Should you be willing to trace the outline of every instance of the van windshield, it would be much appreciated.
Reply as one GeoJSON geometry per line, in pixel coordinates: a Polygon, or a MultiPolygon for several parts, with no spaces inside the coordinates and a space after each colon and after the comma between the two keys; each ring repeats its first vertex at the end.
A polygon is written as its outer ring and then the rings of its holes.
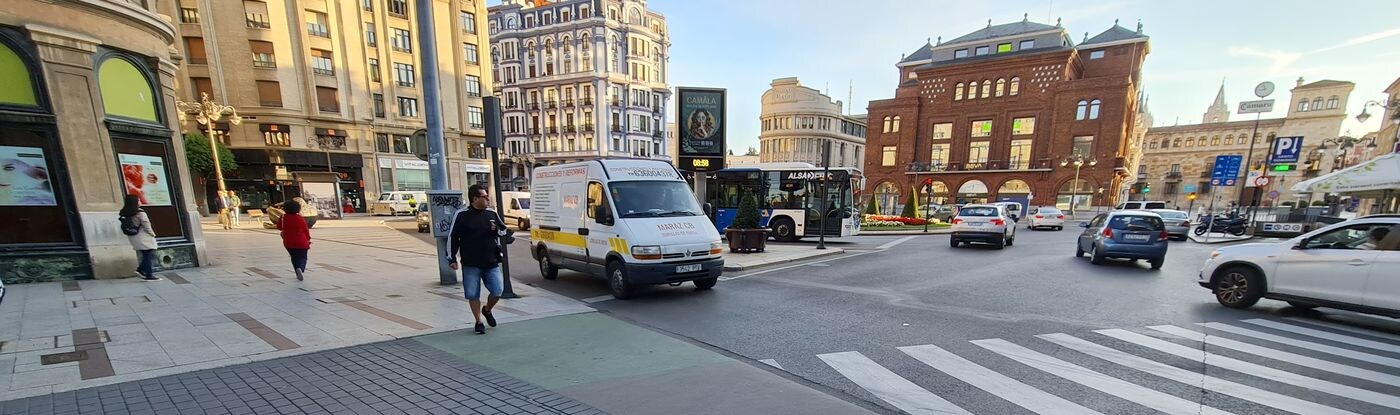
{"type": "Polygon", "coordinates": [[[701,210],[691,191],[684,182],[670,181],[630,181],[626,182],[614,182],[609,185],[612,198],[618,215],[623,218],[644,217],[701,216],[701,210]]]}
{"type": "Polygon", "coordinates": [[[517,198],[516,201],[519,209],[530,209],[530,198],[517,198]]]}

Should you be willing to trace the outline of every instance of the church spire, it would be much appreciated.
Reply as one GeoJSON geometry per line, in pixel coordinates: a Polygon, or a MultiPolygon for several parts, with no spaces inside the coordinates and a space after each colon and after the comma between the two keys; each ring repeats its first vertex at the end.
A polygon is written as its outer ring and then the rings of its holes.
{"type": "Polygon", "coordinates": [[[1224,122],[1228,121],[1230,110],[1224,98],[1224,81],[1222,78],[1222,83],[1212,104],[1208,107],[1207,111],[1203,114],[1202,123],[1208,123],[1224,122]]]}

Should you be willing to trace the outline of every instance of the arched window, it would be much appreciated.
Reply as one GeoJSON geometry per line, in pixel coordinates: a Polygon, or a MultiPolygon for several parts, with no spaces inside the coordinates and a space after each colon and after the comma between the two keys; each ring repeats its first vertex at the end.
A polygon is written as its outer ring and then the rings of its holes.
{"type": "Polygon", "coordinates": [[[590,50],[592,41],[590,35],[585,33],[580,36],[580,48],[582,52],[587,52],[590,50]]]}
{"type": "Polygon", "coordinates": [[[534,26],[534,16],[532,15],[526,15],[524,18],[524,24],[525,28],[533,28],[534,26]]]}
{"type": "Polygon", "coordinates": [[[1155,141],[1153,141],[1149,143],[1149,148],[1151,149],[1155,149],[1158,147],[1158,143],[1155,141]]]}
{"type": "Polygon", "coordinates": [[[1312,102],[1311,106],[1313,110],[1321,110],[1325,108],[1323,105],[1323,99],[1320,97],[1316,97],[1312,102]]]}
{"type": "Polygon", "coordinates": [[[1204,137],[1200,137],[1197,141],[1197,146],[1202,146],[1202,147],[1206,146],[1208,140],[1204,137]]]}
{"type": "Polygon", "coordinates": [[[899,132],[900,130],[900,125],[901,117],[899,116],[895,116],[893,117],[892,132],[899,132]]]}
{"type": "Polygon", "coordinates": [[[1088,101],[1084,100],[1079,100],[1076,106],[1076,113],[1075,120],[1084,120],[1087,118],[1088,108],[1088,101]]]}
{"type": "Polygon", "coordinates": [[[1011,80],[1009,90],[1009,95],[1014,96],[1019,94],[1020,77],[1012,77],[1011,80]]]}
{"type": "Polygon", "coordinates": [[[579,18],[583,19],[591,17],[589,6],[586,4],[579,6],[579,18]]]}
{"type": "Polygon", "coordinates": [[[1183,147],[1182,146],[1182,139],[1180,138],[1175,138],[1172,143],[1172,147],[1177,148],[1183,147]]]}
{"type": "Polygon", "coordinates": [[[898,214],[896,210],[900,203],[898,186],[891,182],[883,182],[876,186],[874,194],[877,206],[878,213],[890,215],[898,214]]]}
{"type": "Polygon", "coordinates": [[[919,190],[922,196],[920,200],[927,200],[931,203],[941,205],[947,203],[949,194],[948,188],[946,184],[940,181],[932,181],[929,187],[919,186],[919,190]]]}
{"type": "Polygon", "coordinates": [[[892,117],[886,116],[883,120],[883,133],[887,133],[891,132],[892,128],[892,117]]]}
{"type": "Polygon", "coordinates": [[[109,115],[158,123],[157,99],[150,81],[132,62],[122,58],[110,58],[101,63],[97,74],[105,113],[109,115]]]}
{"type": "Polygon", "coordinates": [[[0,79],[5,79],[7,84],[5,88],[0,88],[0,103],[8,105],[15,105],[29,107],[35,107],[40,106],[37,94],[32,81],[32,75],[25,59],[17,52],[4,43],[0,41],[0,79]]]}
{"type": "Polygon", "coordinates": [[[1217,146],[1221,144],[1221,139],[1219,135],[1215,136],[1211,139],[1211,146],[1217,146]]]}
{"type": "Polygon", "coordinates": [[[1100,111],[1101,104],[1101,100],[1095,99],[1089,102],[1089,119],[1098,119],[1100,111]]]}
{"type": "Polygon", "coordinates": [[[1188,147],[1194,147],[1196,143],[1196,140],[1188,138],[1185,142],[1185,146],[1188,147]]]}
{"type": "Polygon", "coordinates": [[[1302,112],[1309,111],[1309,102],[1305,97],[1298,102],[1297,111],[1302,112]]]}
{"type": "Polygon", "coordinates": [[[981,86],[981,93],[980,98],[990,98],[991,80],[983,80],[981,86]]]}
{"type": "Polygon", "coordinates": [[[1168,148],[1172,145],[1170,145],[1170,140],[1165,138],[1164,138],[1161,143],[1161,148],[1168,148]]]}
{"type": "Polygon", "coordinates": [[[1236,140],[1236,144],[1246,144],[1247,139],[1246,135],[1241,134],[1243,135],[1238,136],[1236,140]]]}
{"type": "Polygon", "coordinates": [[[644,24],[640,11],[636,7],[628,10],[628,24],[644,24]]]}
{"type": "Polygon", "coordinates": [[[1074,210],[1089,210],[1094,191],[1091,184],[1085,179],[1069,180],[1061,186],[1057,194],[1056,207],[1063,210],[1071,210],[1072,205],[1074,210]]]}
{"type": "Polygon", "coordinates": [[[965,84],[960,82],[956,84],[955,88],[954,99],[956,101],[964,99],[963,98],[965,84]]]}
{"type": "Polygon", "coordinates": [[[1005,82],[1005,78],[1000,78],[996,81],[995,88],[995,97],[1002,97],[1004,93],[1005,82]]]}
{"type": "Polygon", "coordinates": [[[1339,97],[1334,95],[1328,99],[1326,109],[1334,109],[1338,108],[1339,104],[1339,97]]]}

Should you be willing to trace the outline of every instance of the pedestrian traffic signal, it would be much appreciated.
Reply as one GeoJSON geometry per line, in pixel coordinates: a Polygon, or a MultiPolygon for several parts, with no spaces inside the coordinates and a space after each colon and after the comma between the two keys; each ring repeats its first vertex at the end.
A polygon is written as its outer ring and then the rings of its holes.
{"type": "Polygon", "coordinates": [[[1189,201],[1190,200],[1193,201],[1197,199],[1197,194],[1194,192],[1190,192],[1187,197],[1189,201]]]}
{"type": "Polygon", "coordinates": [[[1150,184],[1147,184],[1143,186],[1142,193],[1147,194],[1145,193],[1150,193],[1151,187],[1150,189],[1150,184]]]}

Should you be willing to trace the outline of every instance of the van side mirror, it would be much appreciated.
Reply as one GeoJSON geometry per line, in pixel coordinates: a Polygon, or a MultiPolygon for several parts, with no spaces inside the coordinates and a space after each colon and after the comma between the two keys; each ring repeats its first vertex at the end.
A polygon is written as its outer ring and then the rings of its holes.
{"type": "Polygon", "coordinates": [[[702,205],[702,209],[705,215],[708,216],[713,216],[714,211],[713,210],[713,206],[712,204],[707,202],[702,205]]]}
{"type": "Polygon", "coordinates": [[[605,205],[599,205],[594,207],[594,217],[597,222],[609,226],[613,224],[613,218],[605,205]]]}

